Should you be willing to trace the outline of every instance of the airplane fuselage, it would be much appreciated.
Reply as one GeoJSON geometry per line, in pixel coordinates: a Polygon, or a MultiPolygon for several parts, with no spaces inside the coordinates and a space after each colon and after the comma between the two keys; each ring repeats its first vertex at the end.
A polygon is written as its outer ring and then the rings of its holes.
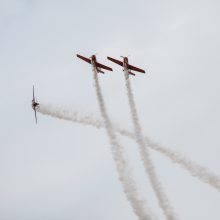
{"type": "Polygon", "coordinates": [[[96,57],[97,56],[93,55],[91,57],[91,63],[94,68],[98,71],[98,69],[96,63],[97,62],[96,57]]]}
{"type": "Polygon", "coordinates": [[[122,71],[125,71],[126,74],[127,72],[126,76],[127,74],[126,78],[128,78],[130,73],[128,62],[128,58],[126,57],[124,57],[123,60],[123,66],[124,70],[122,71]]]}
{"type": "Polygon", "coordinates": [[[123,64],[124,70],[129,70],[128,63],[128,59],[129,58],[125,57],[123,59],[123,64]]]}
{"type": "Polygon", "coordinates": [[[93,55],[91,57],[91,63],[95,68],[96,66],[96,57],[97,56],[93,55]]]}
{"type": "Polygon", "coordinates": [[[35,110],[36,107],[39,106],[39,103],[38,103],[33,100],[32,101],[32,108],[35,110]]]}
{"type": "Polygon", "coordinates": [[[135,74],[131,72],[131,69],[129,67],[128,59],[129,58],[125,57],[123,59],[123,67],[125,72],[126,70],[128,74],[127,79],[129,76],[130,75],[136,76],[135,75],[135,74]]]}
{"type": "Polygon", "coordinates": [[[98,73],[105,73],[98,67],[97,66],[97,60],[95,55],[92,55],[91,58],[91,63],[94,68],[95,68],[98,73]]]}

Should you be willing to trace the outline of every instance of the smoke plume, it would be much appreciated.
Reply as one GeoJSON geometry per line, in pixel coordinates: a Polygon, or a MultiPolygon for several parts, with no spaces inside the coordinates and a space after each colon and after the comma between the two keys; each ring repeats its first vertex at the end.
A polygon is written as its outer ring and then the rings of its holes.
{"type": "Polygon", "coordinates": [[[159,205],[163,211],[164,215],[166,216],[167,220],[172,220],[177,219],[177,218],[174,213],[173,209],[170,204],[166,195],[165,194],[160,182],[156,174],[156,172],[149,153],[148,148],[146,145],[146,141],[145,143],[143,138],[141,126],[139,121],[137,112],[131,87],[130,82],[128,70],[124,70],[125,81],[127,92],[128,99],[131,113],[132,119],[134,125],[135,135],[136,142],[138,143],[139,147],[140,154],[145,168],[145,170],[149,178],[152,187],[157,197],[159,205]]]}
{"type": "Polygon", "coordinates": [[[141,199],[135,182],[131,175],[130,170],[128,164],[123,155],[123,151],[124,151],[118,140],[112,127],[112,125],[107,113],[105,105],[100,86],[97,74],[95,67],[93,67],[93,71],[94,83],[97,97],[102,117],[104,121],[104,126],[108,135],[110,141],[113,157],[116,164],[117,169],[121,183],[122,183],[123,189],[129,202],[130,202],[133,209],[136,214],[139,218],[141,220],[150,220],[152,219],[152,215],[149,209],[150,208],[146,209],[145,202],[141,199]]]}
{"type": "MultiPolygon", "coordinates": [[[[175,152],[168,148],[163,147],[160,145],[152,141],[149,137],[145,136],[145,141],[148,147],[160,153],[165,156],[169,159],[174,163],[180,166],[187,171],[193,176],[197,178],[202,182],[206,183],[220,192],[220,176],[216,175],[206,168],[196,163],[190,159],[184,156],[179,153],[175,152]]],[[[60,107],[55,106],[41,103],[39,108],[36,110],[41,114],[60,119],[89,126],[93,126],[99,129],[105,127],[102,121],[98,119],[94,119],[93,117],[89,116],[83,116],[77,112],[73,112],[64,110],[60,107]]],[[[135,134],[125,129],[113,126],[116,131],[122,135],[130,138],[135,139],[135,134]]]]}

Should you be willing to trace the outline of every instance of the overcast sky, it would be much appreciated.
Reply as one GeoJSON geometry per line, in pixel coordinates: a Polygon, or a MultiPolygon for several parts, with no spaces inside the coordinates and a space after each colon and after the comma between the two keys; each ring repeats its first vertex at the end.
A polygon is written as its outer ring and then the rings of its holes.
{"type": "MultiPolygon", "coordinates": [[[[75,57],[76,53],[88,56],[97,52],[99,61],[112,67],[115,71],[99,76],[108,112],[112,121],[124,127],[132,129],[122,69],[107,60],[106,55],[117,58],[121,55],[130,55],[129,59],[130,63],[146,70],[147,74],[130,77],[141,123],[145,134],[162,145],[181,153],[214,172],[220,175],[220,143],[219,139],[220,123],[220,89],[219,85],[220,77],[220,42],[220,3],[216,0],[186,0],[182,1],[166,0],[109,1],[101,0],[0,0],[0,98],[1,102],[0,129],[1,133],[0,144],[0,220],[68,220],[72,219],[85,220],[137,219],[126,199],[119,181],[110,150],[108,139],[104,131],[48,117],[38,114],[39,125],[35,125],[34,114],[31,108],[32,87],[34,83],[38,101],[75,111],[100,117],[92,79],[91,67],[75,57]]],[[[180,220],[220,220],[220,195],[218,191],[201,182],[156,152],[151,153],[160,180],[180,220]]],[[[140,190],[159,219],[164,219],[145,175],[135,142],[121,138],[131,164],[140,190]]]]}

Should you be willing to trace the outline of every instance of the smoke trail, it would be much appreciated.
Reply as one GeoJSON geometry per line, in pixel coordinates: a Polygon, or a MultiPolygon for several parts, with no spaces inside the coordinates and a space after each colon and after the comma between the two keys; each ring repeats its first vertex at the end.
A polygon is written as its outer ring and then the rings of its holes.
{"type": "Polygon", "coordinates": [[[123,156],[123,149],[120,145],[115,134],[110,120],[107,113],[103,97],[102,96],[101,90],[97,74],[97,72],[94,66],[92,66],[94,80],[96,93],[101,113],[101,114],[103,118],[107,134],[108,134],[111,146],[113,157],[115,161],[120,180],[122,184],[123,188],[128,200],[131,204],[134,211],[139,218],[141,220],[152,220],[151,213],[148,209],[146,213],[146,208],[144,203],[142,199],[140,199],[140,195],[138,192],[137,186],[136,186],[135,182],[131,176],[129,167],[128,166],[127,162],[123,156]]]}
{"type": "Polygon", "coordinates": [[[157,177],[155,169],[150,157],[150,155],[142,134],[142,131],[138,117],[138,116],[131,87],[129,78],[129,74],[127,69],[124,69],[125,82],[126,86],[128,99],[132,118],[134,126],[136,140],[139,145],[139,149],[141,157],[142,158],[145,169],[146,172],[148,176],[152,187],[157,197],[159,205],[163,211],[164,215],[166,216],[167,220],[173,220],[177,218],[175,215],[171,206],[169,203],[168,199],[164,192],[160,182],[159,181],[157,177]]]}
{"type": "Polygon", "coordinates": [[[197,164],[191,160],[175,152],[173,152],[167,148],[161,147],[159,144],[155,143],[154,143],[147,138],[146,137],[146,141],[151,147],[151,148],[161,153],[171,159],[172,162],[178,164],[185,169],[191,173],[191,175],[195,176],[195,177],[199,178],[200,181],[207,183],[211,186],[215,188],[219,191],[220,191],[220,176],[218,176],[215,174],[209,171],[208,169],[197,164]]]}
{"type": "MultiPolygon", "coordinates": [[[[219,191],[220,191],[220,176],[211,172],[211,171],[188,158],[187,158],[179,153],[175,152],[168,148],[163,147],[149,139],[146,135],[145,138],[145,143],[152,149],[160,153],[165,156],[169,159],[174,163],[177,164],[187,171],[193,176],[197,178],[202,182],[209,184],[212,187],[219,191]]],[[[119,129],[118,132],[122,135],[126,136],[130,138],[135,139],[135,135],[132,133],[124,129],[119,129]]]]}
{"type": "Polygon", "coordinates": [[[65,110],[61,108],[55,107],[51,106],[53,105],[45,104],[41,103],[39,108],[37,109],[36,110],[42,114],[46,115],[60,119],[64,120],[71,121],[85,125],[91,125],[96,127],[97,128],[103,127],[103,123],[101,121],[90,116],[83,116],[79,115],[77,111],[74,112],[65,110]]]}
{"type": "MultiPolygon", "coordinates": [[[[148,146],[152,149],[160,153],[165,156],[173,162],[177,164],[187,171],[192,175],[197,178],[201,181],[208,184],[216,189],[220,192],[220,176],[213,173],[206,168],[198,164],[187,158],[179,153],[175,152],[168,148],[162,147],[145,136],[145,141],[148,146]]],[[[41,103],[39,108],[37,110],[39,113],[56,118],[86,125],[93,126],[99,129],[104,127],[103,122],[90,116],[83,116],[75,112],[66,111],[61,108],[55,107],[54,106],[41,103]]],[[[135,139],[135,135],[127,130],[119,128],[114,125],[114,129],[122,135],[130,138],[135,139]]]]}

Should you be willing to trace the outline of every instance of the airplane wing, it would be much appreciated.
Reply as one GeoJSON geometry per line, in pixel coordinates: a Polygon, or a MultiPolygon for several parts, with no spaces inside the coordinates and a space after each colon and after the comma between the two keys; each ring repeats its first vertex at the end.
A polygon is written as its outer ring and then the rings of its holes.
{"type": "Polygon", "coordinates": [[[37,125],[37,118],[36,109],[34,109],[35,113],[35,117],[36,123],[37,125]]]}
{"type": "Polygon", "coordinates": [[[143,70],[134,66],[133,66],[129,64],[128,67],[130,69],[138,72],[145,73],[145,70],[143,70]]]}
{"type": "Polygon", "coordinates": [[[77,54],[77,57],[91,64],[91,60],[90,59],[77,54]]]}
{"type": "Polygon", "coordinates": [[[105,69],[111,71],[113,71],[112,68],[109,67],[104,65],[97,62],[96,61],[96,66],[100,68],[105,69]]]}
{"type": "Polygon", "coordinates": [[[34,84],[33,87],[33,100],[35,101],[34,88],[34,84]]]}
{"type": "Polygon", "coordinates": [[[123,62],[110,57],[108,57],[106,58],[113,62],[119,65],[123,66],[123,62]]]}

